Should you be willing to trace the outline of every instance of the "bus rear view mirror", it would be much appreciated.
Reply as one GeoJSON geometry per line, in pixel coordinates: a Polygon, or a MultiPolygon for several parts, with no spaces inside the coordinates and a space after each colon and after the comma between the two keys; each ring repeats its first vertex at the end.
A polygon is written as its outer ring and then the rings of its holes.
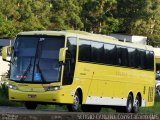
{"type": "Polygon", "coordinates": [[[64,63],[65,59],[66,50],[68,50],[68,48],[60,48],[59,55],[59,62],[60,62],[64,63]]]}
{"type": "Polygon", "coordinates": [[[12,51],[12,47],[10,46],[6,46],[2,48],[2,60],[4,61],[11,62],[6,58],[11,55],[12,51]]]}

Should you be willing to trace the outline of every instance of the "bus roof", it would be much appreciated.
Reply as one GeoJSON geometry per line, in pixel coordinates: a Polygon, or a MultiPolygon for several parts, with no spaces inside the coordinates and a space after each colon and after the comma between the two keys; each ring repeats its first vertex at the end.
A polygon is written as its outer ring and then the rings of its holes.
{"type": "Polygon", "coordinates": [[[122,42],[115,38],[110,36],[99,34],[95,34],[83,31],[73,30],[68,30],[66,31],[33,31],[21,32],[17,35],[46,35],[53,36],[51,35],[58,36],[66,36],[70,37],[68,36],[76,37],[80,38],[85,39],[96,41],[110,43],[110,44],[114,44],[123,46],[127,46],[133,48],[145,49],[146,50],[153,51],[153,50],[152,46],[138,44],[134,43],[122,42]]]}

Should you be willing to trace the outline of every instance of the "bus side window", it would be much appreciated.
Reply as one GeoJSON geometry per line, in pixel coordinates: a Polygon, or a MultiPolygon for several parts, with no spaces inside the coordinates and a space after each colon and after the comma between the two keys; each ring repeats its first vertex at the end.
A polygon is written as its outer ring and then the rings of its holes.
{"type": "Polygon", "coordinates": [[[97,63],[103,63],[104,61],[104,56],[103,58],[104,54],[104,47],[103,43],[97,42],[91,42],[91,47],[92,49],[91,50],[92,54],[91,52],[92,57],[91,61],[97,63]]]}
{"type": "Polygon", "coordinates": [[[106,44],[105,42],[104,47],[104,64],[105,64],[117,65],[117,61],[116,58],[117,60],[116,46],[112,44],[106,44]]]}
{"type": "Polygon", "coordinates": [[[150,65],[150,68],[148,69],[153,70],[154,70],[154,52],[150,52],[149,55],[149,59],[150,63],[149,61],[150,65]]]}
{"type": "Polygon", "coordinates": [[[140,65],[140,50],[138,49],[136,49],[135,54],[135,59],[136,57],[135,61],[136,65],[135,67],[140,69],[141,68],[140,65]]]}
{"type": "Polygon", "coordinates": [[[85,39],[80,39],[79,52],[79,59],[78,57],[79,61],[81,61],[90,62],[91,60],[91,41],[83,40],[85,39]]]}
{"type": "Polygon", "coordinates": [[[128,52],[127,48],[124,47],[120,49],[122,49],[122,66],[127,66],[128,68],[128,52]]]}
{"type": "Polygon", "coordinates": [[[145,69],[145,66],[146,54],[144,50],[140,50],[140,63],[141,69],[145,69]]]}
{"type": "Polygon", "coordinates": [[[119,46],[117,46],[117,54],[118,60],[117,58],[118,65],[123,66],[128,66],[128,51],[125,47],[119,46]]]}
{"type": "Polygon", "coordinates": [[[145,67],[148,71],[150,68],[150,55],[149,51],[146,51],[146,58],[145,67]]]}
{"type": "Polygon", "coordinates": [[[136,60],[135,55],[135,48],[128,48],[128,67],[133,67],[133,69],[136,65],[135,60],[136,60]]]}

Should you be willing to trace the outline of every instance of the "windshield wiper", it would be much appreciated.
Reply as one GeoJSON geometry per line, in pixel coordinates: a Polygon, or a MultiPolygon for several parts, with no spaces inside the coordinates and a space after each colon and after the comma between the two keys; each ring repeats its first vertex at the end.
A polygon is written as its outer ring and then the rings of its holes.
{"type": "Polygon", "coordinates": [[[40,52],[39,49],[41,50],[42,52],[42,48],[40,49],[39,47],[41,46],[39,46],[40,42],[43,42],[44,40],[44,38],[40,38],[40,39],[37,44],[35,56],[34,64],[34,68],[33,72],[32,81],[34,81],[35,71],[35,66],[36,66],[41,75],[41,78],[43,83],[46,82],[46,81],[39,66],[39,60],[40,58],[38,52],[40,52]],[[38,61],[37,65],[36,62],[36,61],[38,61]]]}
{"type": "Polygon", "coordinates": [[[31,63],[32,59],[33,58],[30,58],[30,62],[23,74],[20,80],[20,82],[22,82],[28,77],[23,77],[26,76],[28,72],[29,72],[32,65],[31,63]]]}

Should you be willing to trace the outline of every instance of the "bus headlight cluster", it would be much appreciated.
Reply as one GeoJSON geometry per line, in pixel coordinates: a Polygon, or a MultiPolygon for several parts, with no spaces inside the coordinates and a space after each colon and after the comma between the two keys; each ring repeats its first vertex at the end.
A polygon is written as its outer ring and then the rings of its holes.
{"type": "Polygon", "coordinates": [[[63,88],[60,86],[48,86],[47,89],[47,91],[52,91],[61,90],[63,88]]]}
{"type": "Polygon", "coordinates": [[[8,88],[16,90],[18,90],[18,87],[14,85],[8,84],[8,88]]]}

